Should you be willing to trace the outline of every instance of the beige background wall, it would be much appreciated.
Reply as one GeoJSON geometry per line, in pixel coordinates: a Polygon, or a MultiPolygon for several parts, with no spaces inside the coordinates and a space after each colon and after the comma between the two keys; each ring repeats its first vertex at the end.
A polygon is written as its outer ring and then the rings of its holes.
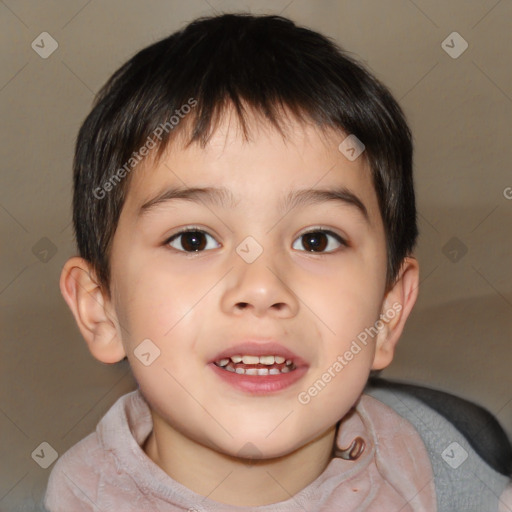
{"type": "MultiPolygon", "coordinates": [[[[404,108],[414,133],[416,148],[416,181],[421,232],[418,253],[422,277],[420,297],[401,342],[396,360],[384,375],[444,389],[488,406],[512,436],[512,234],[512,150],[510,122],[512,118],[512,1],[420,0],[217,1],[213,0],[173,1],[72,0],[68,1],[3,0],[0,4],[0,24],[2,64],[0,72],[1,138],[0,224],[1,230],[0,302],[1,306],[0,438],[0,511],[34,510],[31,501],[39,498],[51,468],[41,468],[30,455],[45,441],[61,454],[93,430],[103,414],[120,395],[135,388],[127,363],[110,367],[92,359],[57,286],[63,262],[74,253],[71,219],[71,164],[75,137],[96,92],[112,72],[138,49],[165,36],[197,16],[219,11],[246,10],[262,13],[280,13],[331,36],[359,57],[389,86],[404,108]],[[58,49],[44,60],[30,46],[42,32],[47,32],[58,42],[58,49]],[[467,50],[455,59],[444,50],[441,43],[456,30],[468,44],[467,50]]],[[[461,50],[462,41],[448,39],[452,54],[461,50]]]]}

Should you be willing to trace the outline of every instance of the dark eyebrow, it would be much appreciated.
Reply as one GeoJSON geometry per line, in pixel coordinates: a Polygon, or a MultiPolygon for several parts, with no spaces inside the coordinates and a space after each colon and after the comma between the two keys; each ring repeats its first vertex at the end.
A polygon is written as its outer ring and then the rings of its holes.
{"type": "Polygon", "coordinates": [[[303,189],[290,192],[283,203],[282,207],[285,211],[293,209],[299,206],[322,203],[329,201],[340,202],[343,204],[355,207],[363,216],[366,221],[370,223],[368,212],[363,202],[351,191],[344,187],[332,189],[303,189]]]}
{"type": "Polygon", "coordinates": [[[165,190],[143,204],[138,211],[138,217],[142,216],[162,204],[177,199],[189,200],[198,203],[203,202],[215,206],[219,206],[225,208],[233,208],[236,204],[235,199],[230,190],[225,188],[207,187],[203,188],[197,187],[190,188],[186,187],[172,187],[165,190]]]}
{"type": "MultiPolygon", "coordinates": [[[[233,208],[238,203],[230,190],[223,187],[207,187],[203,188],[197,187],[190,188],[184,187],[172,187],[165,190],[146,202],[139,208],[137,217],[140,217],[153,210],[158,206],[176,199],[180,199],[192,201],[197,203],[202,202],[214,206],[219,206],[225,208],[233,208]]],[[[331,189],[301,189],[290,192],[286,197],[280,207],[282,214],[297,207],[312,204],[316,204],[329,201],[335,201],[355,207],[363,216],[369,224],[369,217],[367,209],[362,201],[353,193],[345,187],[331,189]]]]}

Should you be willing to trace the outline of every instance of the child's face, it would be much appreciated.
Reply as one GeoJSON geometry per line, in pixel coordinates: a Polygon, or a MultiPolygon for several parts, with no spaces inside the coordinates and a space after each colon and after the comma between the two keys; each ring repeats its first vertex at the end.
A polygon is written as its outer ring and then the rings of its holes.
{"type": "Polygon", "coordinates": [[[345,136],[330,134],[325,140],[315,129],[294,123],[286,143],[277,131],[252,127],[252,142],[244,142],[233,122],[227,132],[226,118],[204,150],[195,144],[184,150],[176,146],[153,168],[133,170],[133,178],[114,239],[111,257],[113,302],[122,342],[140,388],[164,428],[217,451],[234,456],[250,441],[256,454],[266,458],[290,453],[326,432],[351,408],[363,389],[370,369],[383,366],[373,338],[348,360],[344,355],[361,332],[373,326],[385,311],[386,245],[383,225],[369,171],[361,156],[351,163],[337,148],[345,136]],[[252,350],[232,348],[251,341],[256,345],[270,341],[301,358],[305,366],[279,376],[242,376],[214,366],[221,354],[250,355],[252,350]],[[226,205],[217,204],[218,195],[197,194],[193,199],[171,199],[141,212],[141,206],[168,189],[183,188],[226,188],[226,205]],[[359,199],[367,213],[348,200],[309,199],[292,208],[283,201],[292,193],[342,189],[359,199]],[[133,353],[148,338],[161,353],[148,367],[133,353]],[[188,226],[190,231],[203,230],[206,234],[166,240],[188,226]],[[307,391],[319,380],[323,383],[318,393],[307,391]],[[340,243],[335,235],[347,241],[347,247],[340,243]],[[316,236],[302,236],[307,232],[317,232],[316,236]],[[275,381],[281,389],[271,387],[275,381]]]}

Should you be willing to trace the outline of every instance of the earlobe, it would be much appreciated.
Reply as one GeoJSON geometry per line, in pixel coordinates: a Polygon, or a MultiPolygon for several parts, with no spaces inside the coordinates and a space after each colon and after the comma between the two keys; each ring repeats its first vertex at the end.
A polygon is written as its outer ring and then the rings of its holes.
{"type": "Polygon", "coordinates": [[[116,326],[115,313],[109,312],[110,304],[103,294],[100,287],[94,278],[92,268],[87,261],[79,257],[73,257],[66,262],[61,273],[60,282],[60,288],[62,295],[72,312],[82,335],[86,342],[92,355],[101,362],[108,363],[114,363],[123,359],[126,354],[116,326]]]}
{"type": "Polygon", "coordinates": [[[391,289],[389,290],[384,299],[381,315],[381,319],[383,327],[379,331],[376,341],[376,350],[372,368],[374,370],[379,370],[388,366],[393,359],[396,346],[403,330],[407,319],[416,301],[418,295],[419,279],[419,265],[416,259],[412,257],[407,257],[402,264],[398,277],[391,289]]]}

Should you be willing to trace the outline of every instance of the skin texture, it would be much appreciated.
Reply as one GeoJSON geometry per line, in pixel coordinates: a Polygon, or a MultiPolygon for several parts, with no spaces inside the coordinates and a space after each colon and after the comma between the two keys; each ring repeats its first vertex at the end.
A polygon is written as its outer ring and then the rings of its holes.
{"type": "Polygon", "coordinates": [[[252,119],[250,141],[245,141],[232,117],[226,113],[205,149],[194,143],[185,150],[176,138],[158,163],[136,169],[114,238],[111,257],[111,300],[97,285],[88,262],[78,257],[69,259],[63,269],[60,283],[62,292],[95,359],[112,364],[127,355],[135,377],[151,409],[154,428],[143,448],[150,458],[179,483],[211,499],[232,505],[255,506],[287,500],[317,478],[331,460],[336,424],[351,409],[361,393],[371,369],[382,369],[391,362],[397,341],[417,297],[418,264],[414,258],[405,258],[399,277],[390,291],[385,289],[386,254],[384,229],[369,171],[362,156],[351,163],[337,148],[346,136],[290,120],[287,139],[270,126],[252,119]],[[208,364],[219,352],[246,338],[273,338],[306,360],[309,366],[305,376],[285,390],[258,397],[235,389],[216,376],[208,364]],[[139,206],[169,186],[228,187],[237,201],[227,209],[203,201],[173,200],[137,217],[139,206]],[[347,350],[359,333],[370,327],[398,303],[402,308],[354,358],[306,405],[297,400],[347,350]],[[328,188],[342,185],[358,196],[367,209],[369,222],[354,205],[326,201],[281,211],[280,200],[293,190],[328,188]],[[205,231],[203,252],[184,252],[180,237],[166,244],[171,236],[188,225],[205,231]],[[348,242],[346,247],[327,234],[325,252],[313,252],[302,234],[321,228],[337,233],[348,242]],[[148,337],[160,349],[160,356],[147,367],[134,356],[134,349],[148,337]],[[235,250],[248,235],[254,238],[264,251],[253,263],[246,263],[235,250]],[[257,461],[251,464],[239,453],[250,442],[257,461]]]}

